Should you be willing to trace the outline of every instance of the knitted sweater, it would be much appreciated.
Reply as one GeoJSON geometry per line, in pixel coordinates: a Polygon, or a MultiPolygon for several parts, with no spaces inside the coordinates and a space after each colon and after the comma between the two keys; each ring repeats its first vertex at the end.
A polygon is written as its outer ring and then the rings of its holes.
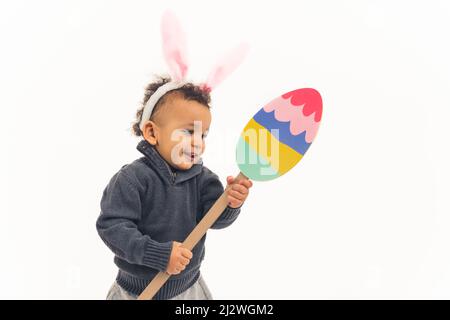
{"type": "MultiPolygon", "coordinates": [[[[189,170],[174,170],[146,140],[141,140],[136,148],[145,156],[123,167],[114,175],[105,189],[101,201],[101,212],[96,225],[98,234],[115,255],[114,260],[119,269],[116,281],[126,290],[135,295],[139,295],[159,271],[166,271],[172,247],[172,241],[184,242],[184,240],[224,191],[218,176],[201,163],[194,164],[189,170]]],[[[153,299],[169,299],[183,292],[195,283],[200,274],[200,266],[205,254],[205,235],[192,251],[193,257],[184,271],[177,275],[172,275],[153,299]]],[[[227,227],[235,221],[240,212],[240,208],[227,207],[212,227],[218,229],[227,227]]]]}

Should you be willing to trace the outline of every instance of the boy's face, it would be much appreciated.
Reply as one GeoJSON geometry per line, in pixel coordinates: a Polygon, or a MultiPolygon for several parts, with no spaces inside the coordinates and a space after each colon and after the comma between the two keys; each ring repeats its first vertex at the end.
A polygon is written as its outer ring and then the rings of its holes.
{"type": "Polygon", "coordinates": [[[155,114],[153,121],[148,121],[144,130],[144,137],[149,143],[153,144],[162,157],[173,167],[183,170],[189,170],[200,158],[205,149],[205,138],[208,132],[211,121],[211,114],[208,108],[202,104],[196,101],[185,100],[180,94],[173,94],[155,114]]]}

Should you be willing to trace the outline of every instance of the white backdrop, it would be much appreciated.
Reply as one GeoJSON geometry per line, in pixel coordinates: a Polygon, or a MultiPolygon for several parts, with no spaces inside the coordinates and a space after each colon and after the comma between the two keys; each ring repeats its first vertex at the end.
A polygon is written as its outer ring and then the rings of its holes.
{"type": "Polygon", "coordinates": [[[450,70],[448,32],[450,28],[450,5],[448,1],[236,1],[0,1],[0,117],[1,121],[0,238],[0,298],[53,299],[103,299],[117,272],[110,253],[95,231],[101,193],[111,177],[121,166],[140,156],[129,128],[143,95],[143,89],[154,73],[167,72],[160,48],[159,25],[162,12],[170,7],[179,17],[187,32],[191,61],[190,79],[202,81],[218,56],[242,40],[248,40],[252,49],[246,62],[213,93],[213,125],[208,139],[204,163],[222,178],[238,173],[233,156],[238,134],[252,115],[265,103],[285,91],[303,87],[318,88],[324,99],[324,115],[318,136],[305,158],[288,174],[272,182],[256,183],[238,221],[228,229],[209,232],[203,274],[215,298],[231,299],[396,298],[450,298],[450,242],[449,163],[450,70]]]}

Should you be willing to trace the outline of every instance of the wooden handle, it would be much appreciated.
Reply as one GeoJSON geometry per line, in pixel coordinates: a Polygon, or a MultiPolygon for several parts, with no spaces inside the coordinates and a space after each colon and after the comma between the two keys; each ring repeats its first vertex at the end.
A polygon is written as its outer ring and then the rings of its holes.
{"type": "MultiPolygon", "coordinates": [[[[227,194],[229,189],[229,185],[224,191],[224,192],[217,200],[185,240],[182,245],[182,247],[192,250],[201,239],[220,216],[228,205],[227,194]]],[[[139,295],[138,300],[151,300],[154,296],[169,278],[171,276],[165,272],[159,272],[141,294],[139,295]]],[[[243,179],[249,179],[241,172],[235,177],[235,181],[238,182],[243,179]]]]}

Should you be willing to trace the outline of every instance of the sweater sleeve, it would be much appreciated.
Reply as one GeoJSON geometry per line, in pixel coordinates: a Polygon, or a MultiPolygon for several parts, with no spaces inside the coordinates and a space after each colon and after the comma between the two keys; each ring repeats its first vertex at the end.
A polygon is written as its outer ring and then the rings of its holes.
{"type": "MultiPolygon", "coordinates": [[[[202,177],[200,185],[200,200],[202,211],[201,216],[198,220],[200,221],[203,217],[209,210],[215,202],[222,194],[224,192],[224,188],[217,175],[207,168],[205,166],[203,169],[202,177]]],[[[211,227],[213,229],[220,229],[225,228],[231,225],[237,218],[240,212],[241,207],[236,208],[232,208],[227,206],[221,215],[217,220],[211,227]]]]}
{"type": "Polygon", "coordinates": [[[101,209],[101,213],[97,220],[96,227],[100,237],[116,256],[132,264],[143,265],[161,271],[165,271],[167,266],[172,248],[172,242],[161,243],[154,240],[149,236],[141,233],[137,226],[141,218],[141,204],[140,195],[136,187],[132,184],[130,179],[123,171],[119,171],[111,180],[105,189],[100,203],[101,209]]]}

